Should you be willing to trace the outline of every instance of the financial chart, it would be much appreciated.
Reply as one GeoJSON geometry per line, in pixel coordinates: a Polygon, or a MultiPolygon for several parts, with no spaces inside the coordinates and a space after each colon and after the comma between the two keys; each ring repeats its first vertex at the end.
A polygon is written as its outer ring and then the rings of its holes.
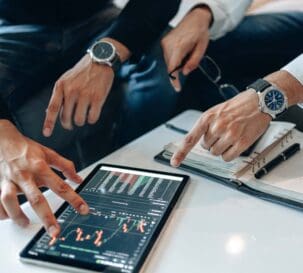
{"type": "Polygon", "coordinates": [[[93,263],[116,268],[121,272],[133,272],[153,233],[180,185],[183,178],[172,176],[105,166],[101,166],[99,170],[81,191],[81,195],[86,201],[90,207],[90,213],[84,216],[80,215],[69,205],[57,219],[62,229],[59,237],[51,238],[45,233],[30,250],[31,254],[43,254],[93,263]]]}

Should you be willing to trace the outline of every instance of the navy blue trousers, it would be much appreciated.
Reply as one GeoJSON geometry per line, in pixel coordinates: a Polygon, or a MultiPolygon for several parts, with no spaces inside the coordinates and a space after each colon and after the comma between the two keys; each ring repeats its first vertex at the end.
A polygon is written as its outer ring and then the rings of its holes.
{"type": "MultiPolygon", "coordinates": [[[[224,37],[216,41],[210,43],[207,54],[214,59],[222,71],[222,78],[221,83],[229,83],[234,85],[241,91],[245,90],[248,85],[257,79],[280,69],[289,62],[303,52],[303,12],[288,12],[286,13],[273,13],[258,15],[246,16],[239,26],[224,37]]],[[[184,96],[182,100],[183,107],[187,107],[199,109],[203,111],[223,100],[216,88],[209,82],[201,72],[195,71],[186,81],[183,92],[184,96]]]]}

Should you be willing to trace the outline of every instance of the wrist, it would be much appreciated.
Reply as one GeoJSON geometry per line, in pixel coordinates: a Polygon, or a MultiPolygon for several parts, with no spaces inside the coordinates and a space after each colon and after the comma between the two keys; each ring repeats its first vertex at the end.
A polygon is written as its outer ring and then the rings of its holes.
{"type": "Polygon", "coordinates": [[[288,101],[288,106],[291,106],[301,102],[303,102],[303,87],[299,81],[289,73],[286,71],[281,70],[273,73],[263,78],[273,85],[282,90],[286,94],[288,101]]]}
{"type": "Polygon", "coordinates": [[[122,63],[126,61],[126,60],[130,58],[131,54],[131,53],[128,48],[118,41],[107,37],[100,40],[105,41],[112,43],[115,47],[122,63]]]}
{"type": "Polygon", "coordinates": [[[213,22],[213,14],[211,10],[208,5],[202,4],[201,4],[196,6],[190,11],[189,15],[190,14],[194,16],[195,16],[201,20],[202,20],[203,24],[205,24],[209,27],[207,28],[211,27],[211,26],[213,22]]]}

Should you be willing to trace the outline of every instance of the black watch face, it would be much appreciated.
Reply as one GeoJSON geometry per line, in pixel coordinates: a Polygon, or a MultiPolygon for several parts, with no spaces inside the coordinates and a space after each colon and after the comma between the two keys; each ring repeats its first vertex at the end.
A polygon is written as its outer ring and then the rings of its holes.
{"type": "Polygon", "coordinates": [[[266,104],[267,108],[273,111],[277,111],[282,109],[285,103],[285,99],[283,93],[278,90],[273,89],[266,93],[266,94],[264,98],[265,106],[266,104]]]}
{"type": "Polygon", "coordinates": [[[103,42],[102,42],[95,44],[92,50],[94,56],[97,58],[102,60],[106,59],[110,59],[114,53],[114,49],[111,44],[103,42]]]}

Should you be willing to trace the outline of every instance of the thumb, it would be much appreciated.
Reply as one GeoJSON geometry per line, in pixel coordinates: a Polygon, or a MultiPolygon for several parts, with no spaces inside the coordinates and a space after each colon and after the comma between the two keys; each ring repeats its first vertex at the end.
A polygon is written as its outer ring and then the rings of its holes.
{"type": "Polygon", "coordinates": [[[179,78],[179,73],[182,68],[182,64],[183,60],[185,57],[180,50],[177,50],[173,52],[168,60],[167,64],[168,74],[169,72],[170,81],[172,85],[177,92],[181,91],[181,84],[179,78]]]}
{"type": "Polygon", "coordinates": [[[204,55],[208,44],[208,39],[206,42],[204,41],[201,42],[196,45],[194,49],[190,55],[183,68],[183,73],[186,77],[189,74],[198,67],[200,62],[202,59],[204,55]]]}

